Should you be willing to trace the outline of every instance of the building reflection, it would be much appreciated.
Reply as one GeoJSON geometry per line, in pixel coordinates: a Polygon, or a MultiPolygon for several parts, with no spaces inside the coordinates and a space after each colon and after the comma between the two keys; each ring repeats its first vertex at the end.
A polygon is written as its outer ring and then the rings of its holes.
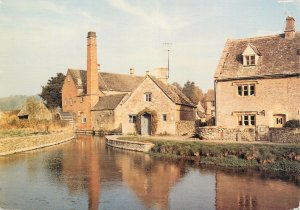
{"type": "Polygon", "coordinates": [[[136,153],[130,156],[125,156],[117,160],[117,164],[122,172],[122,181],[126,183],[135,193],[138,198],[143,202],[147,209],[149,208],[160,209],[169,209],[169,194],[171,190],[172,186],[174,186],[184,174],[184,162],[177,164],[173,162],[168,162],[154,159],[144,154],[136,153]]]}
{"type": "Polygon", "coordinates": [[[100,185],[101,175],[100,161],[101,159],[100,153],[101,147],[101,141],[93,141],[90,136],[83,136],[85,137],[80,137],[80,141],[76,141],[72,142],[69,146],[64,148],[63,152],[63,156],[51,156],[53,157],[47,161],[53,164],[47,164],[52,166],[51,170],[55,175],[59,175],[57,179],[63,181],[66,185],[68,189],[70,194],[79,194],[83,192],[87,191],[88,197],[88,209],[93,210],[99,209],[100,196],[101,192],[101,183],[100,185]],[[59,167],[53,167],[55,165],[59,167]],[[63,166],[59,166],[60,164],[63,166]],[[62,159],[58,158],[61,157],[62,159]]]}
{"type": "Polygon", "coordinates": [[[218,210],[230,210],[234,209],[241,210],[260,210],[273,209],[271,210],[280,209],[291,209],[299,207],[299,198],[300,193],[299,188],[295,184],[276,179],[273,180],[269,178],[264,179],[257,173],[241,175],[231,173],[227,173],[218,171],[216,175],[216,206],[218,210]]]}

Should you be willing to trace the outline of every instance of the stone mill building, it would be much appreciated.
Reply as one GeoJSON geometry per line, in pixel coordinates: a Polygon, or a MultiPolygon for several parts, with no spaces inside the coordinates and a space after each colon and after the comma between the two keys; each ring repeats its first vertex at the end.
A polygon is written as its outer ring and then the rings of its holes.
{"type": "Polygon", "coordinates": [[[135,76],[134,69],[130,69],[129,74],[119,74],[104,72],[98,69],[99,65],[97,59],[96,32],[88,32],[87,41],[87,70],[68,69],[62,90],[63,112],[68,112],[72,114],[77,131],[97,131],[116,132],[126,134],[140,134],[144,135],[161,134],[181,134],[181,126],[193,126],[196,106],[179,90],[174,86],[168,84],[168,69],[164,68],[156,68],[152,74],[147,74],[144,76],[135,76]]]}

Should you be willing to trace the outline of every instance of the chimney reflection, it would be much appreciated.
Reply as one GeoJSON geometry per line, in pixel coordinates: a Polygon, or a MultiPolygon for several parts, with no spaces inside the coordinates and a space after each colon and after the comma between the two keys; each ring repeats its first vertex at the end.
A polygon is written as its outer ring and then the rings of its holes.
{"type": "Polygon", "coordinates": [[[100,177],[101,179],[100,160],[100,153],[99,155],[101,141],[93,140],[91,136],[82,136],[79,141],[75,141],[72,147],[69,147],[68,151],[69,149],[74,154],[75,154],[73,158],[64,158],[63,163],[63,177],[74,177],[73,179],[71,178],[66,179],[66,183],[71,194],[76,194],[76,192],[80,192],[86,189],[88,190],[88,210],[94,210],[99,209],[99,205],[101,190],[100,177]]]}

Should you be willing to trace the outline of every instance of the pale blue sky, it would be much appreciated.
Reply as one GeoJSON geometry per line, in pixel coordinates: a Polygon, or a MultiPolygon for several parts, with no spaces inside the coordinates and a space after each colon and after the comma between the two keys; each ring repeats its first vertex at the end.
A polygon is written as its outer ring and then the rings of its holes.
{"type": "Polygon", "coordinates": [[[167,65],[167,54],[162,42],[172,42],[172,49],[170,57],[170,82],[176,81],[183,85],[187,80],[193,81],[203,89],[213,88],[213,75],[219,60],[224,45],[227,38],[239,38],[268,35],[284,32],[286,14],[293,16],[296,21],[296,30],[300,31],[300,0],[147,0],[142,1],[130,0],[0,0],[0,97],[19,94],[31,95],[40,93],[42,85],[46,84],[47,80],[58,72],[66,73],[68,68],[86,69],[86,36],[88,31],[96,31],[98,38],[98,58],[102,71],[128,74],[130,67],[136,68],[136,74],[144,75],[146,70],[151,70],[157,67],[163,67],[167,65]],[[285,1],[288,3],[282,3],[278,1],[285,1]]]}

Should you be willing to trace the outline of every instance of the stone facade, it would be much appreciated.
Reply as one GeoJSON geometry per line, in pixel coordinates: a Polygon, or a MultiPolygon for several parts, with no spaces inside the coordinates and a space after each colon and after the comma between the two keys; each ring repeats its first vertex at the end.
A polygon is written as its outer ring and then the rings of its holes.
{"type": "Polygon", "coordinates": [[[256,126],[277,127],[283,127],[285,123],[290,120],[300,120],[300,54],[299,50],[300,32],[295,32],[294,18],[286,17],[286,29],[284,34],[279,34],[268,36],[240,39],[228,39],[225,45],[219,64],[215,73],[216,109],[216,126],[231,126],[252,127],[256,126]]]}
{"type": "Polygon", "coordinates": [[[239,127],[231,128],[227,128],[216,126],[211,126],[207,127],[198,127],[196,131],[197,134],[199,135],[200,139],[208,140],[225,141],[255,141],[256,134],[255,133],[255,128],[239,127]]]}
{"type": "Polygon", "coordinates": [[[122,130],[124,134],[132,134],[136,133],[135,124],[129,122],[129,115],[137,115],[138,113],[146,108],[153,110],[157,112],[157,129],[156,134],[176,134],[176,122],[183,120],[188,120],[193,121],[195,118],[195,108],[187,106],[179,105],[175,104],[152,80],[150,77],[147,77],[141,85],[136,89],[122,106],[122,111],[120,115],[122,120],[122,130]],[[145,101],[145,93],[150,92],[152,96],[151,101],[145,101]],[[166,115],[166,121],[163,120],[163,115],[166,115]]]}
{"type": "Polygon", "coordinates": [[[217,126],[238,126],[238,115],[246,113],[254,114],[256,119],[256,125],[265,125],[271,127],[275,127],[275,118],[279,115],[285,116],[285,121],[296,119],[300,119],[300,109],[299,105],[300,99],[300,77],[290,77],[286,78],[260,79],[229,81],[218,82],[216,85],[216,96],[217,100],[216,123],[217,126]],[[238,85],[243,84],[251,84],[255,84],[255,95],[251,96],[238,96],[238,85]]]}
{"type": "Polygon", "coordinates": [[[300,143],[300,128],[270,128],[269,131],[269,138],[271,142],[282,143],[300,143]]]}

